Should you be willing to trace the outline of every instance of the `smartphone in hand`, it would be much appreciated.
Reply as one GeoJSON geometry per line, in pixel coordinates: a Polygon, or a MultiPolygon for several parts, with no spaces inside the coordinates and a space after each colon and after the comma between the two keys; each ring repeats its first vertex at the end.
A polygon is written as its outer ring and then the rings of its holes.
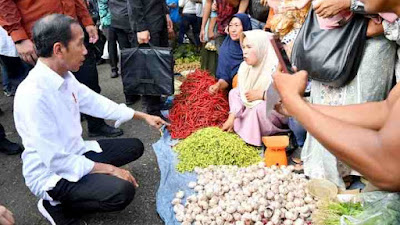
{"type": "Polygon", "coordinates": [[[295,71],[293,69],[292,65],[286,52],[283,45],[278,36],[279,35],[274,35],[272,40],[271,38],[271,43],[273,47],[278,59],[281,66],[283,70],[283,72],[291,74],[295,73],[295,71]]]}
{"type": "MultiPolygon", "coordinates": [[[[276,35],[275,34],[271,40],[271,44],[275,52],[283,71],[283,72],[291,74],[295,73],[292,66],[288,56],[278,36],[276,35]]],[[[275,105],[280,101],[280,97],[278,93],[273,84],[271,84],[266,91],[266,105],[267,117],[269,117],[274,109],[275,105]]]]}

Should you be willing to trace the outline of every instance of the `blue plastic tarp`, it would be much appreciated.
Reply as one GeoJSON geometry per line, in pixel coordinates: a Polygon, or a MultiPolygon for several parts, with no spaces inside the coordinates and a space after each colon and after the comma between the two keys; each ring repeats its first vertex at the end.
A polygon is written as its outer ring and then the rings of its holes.
{"type": "Polygon", "coordinates": [[[156,199],[157,211],[160,216],[166,225],[181,225],[175,218],[175,216],[171,202],[175,196],[175,193],[181,190],[185,192],[184,203],[188,196],[195,193],[192,189],[188,188],[188,183],[192,181],[196,181],[196,173],[180,173],[176,171],[175,167],[178,162],[177,155],[172,148],[177,142],[177,140],[173,140],[170,135],[168,131],[164,129],[162,137],[153,146],[157,159],[161,175],[159,188],[157,192],[156,199]]]}

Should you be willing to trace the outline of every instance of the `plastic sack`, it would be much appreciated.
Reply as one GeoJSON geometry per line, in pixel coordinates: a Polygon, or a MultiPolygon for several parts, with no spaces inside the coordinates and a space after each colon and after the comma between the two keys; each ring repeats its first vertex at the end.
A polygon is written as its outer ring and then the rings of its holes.
{"type": "Polygon", "coordinates": [[[400,193],[394,193],[382,192],[376,191],[378,192],[371,192],[359,194],[357,198],[363,202],[364,211],[360,214],[355,217],[346,216],[342,216],[340,225],[393,225],[400,224],[400,193]]]}

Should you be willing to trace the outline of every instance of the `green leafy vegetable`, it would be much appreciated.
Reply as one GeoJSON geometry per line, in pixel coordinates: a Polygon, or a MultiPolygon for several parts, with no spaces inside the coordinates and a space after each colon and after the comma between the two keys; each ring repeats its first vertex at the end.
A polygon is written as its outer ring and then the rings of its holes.
{"type": "Polygon", "coordinates": [[[343,203],[335,202],[327,200],[321,200],[318,205],[318,208],[312,217],[313,219],[313,224],[320,225],[340,225],[340,218],[345,215],[347,216],[351,216],[353,217],[358,215],[363,212],[363,208],[361,204],[362,203],[351,203],[353,202],[343,203]]]}

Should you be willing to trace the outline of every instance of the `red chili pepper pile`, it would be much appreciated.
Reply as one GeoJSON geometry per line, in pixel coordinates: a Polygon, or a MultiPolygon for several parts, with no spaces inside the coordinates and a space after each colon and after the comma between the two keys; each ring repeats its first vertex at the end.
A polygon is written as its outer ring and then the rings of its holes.
{"type": "Polygon", "coordinates": [[[169,117],[171,124],[168,129],[171,133],[172,138],[177,138],[182,139],[187,137],[191,134],[199,129],[212,126],[222,126],[228,116],[229,110],[229,106],[226,94],[221,91],[215,94],[210,94],[208,90],[210,86],[216,83],[217,81],[214,77],[210,76],[209,72],[200,70],[197,70],[187,76],[187,77],[180,87],[181,93],[174,98],[174,103],[169,115],[169,117]]]}

